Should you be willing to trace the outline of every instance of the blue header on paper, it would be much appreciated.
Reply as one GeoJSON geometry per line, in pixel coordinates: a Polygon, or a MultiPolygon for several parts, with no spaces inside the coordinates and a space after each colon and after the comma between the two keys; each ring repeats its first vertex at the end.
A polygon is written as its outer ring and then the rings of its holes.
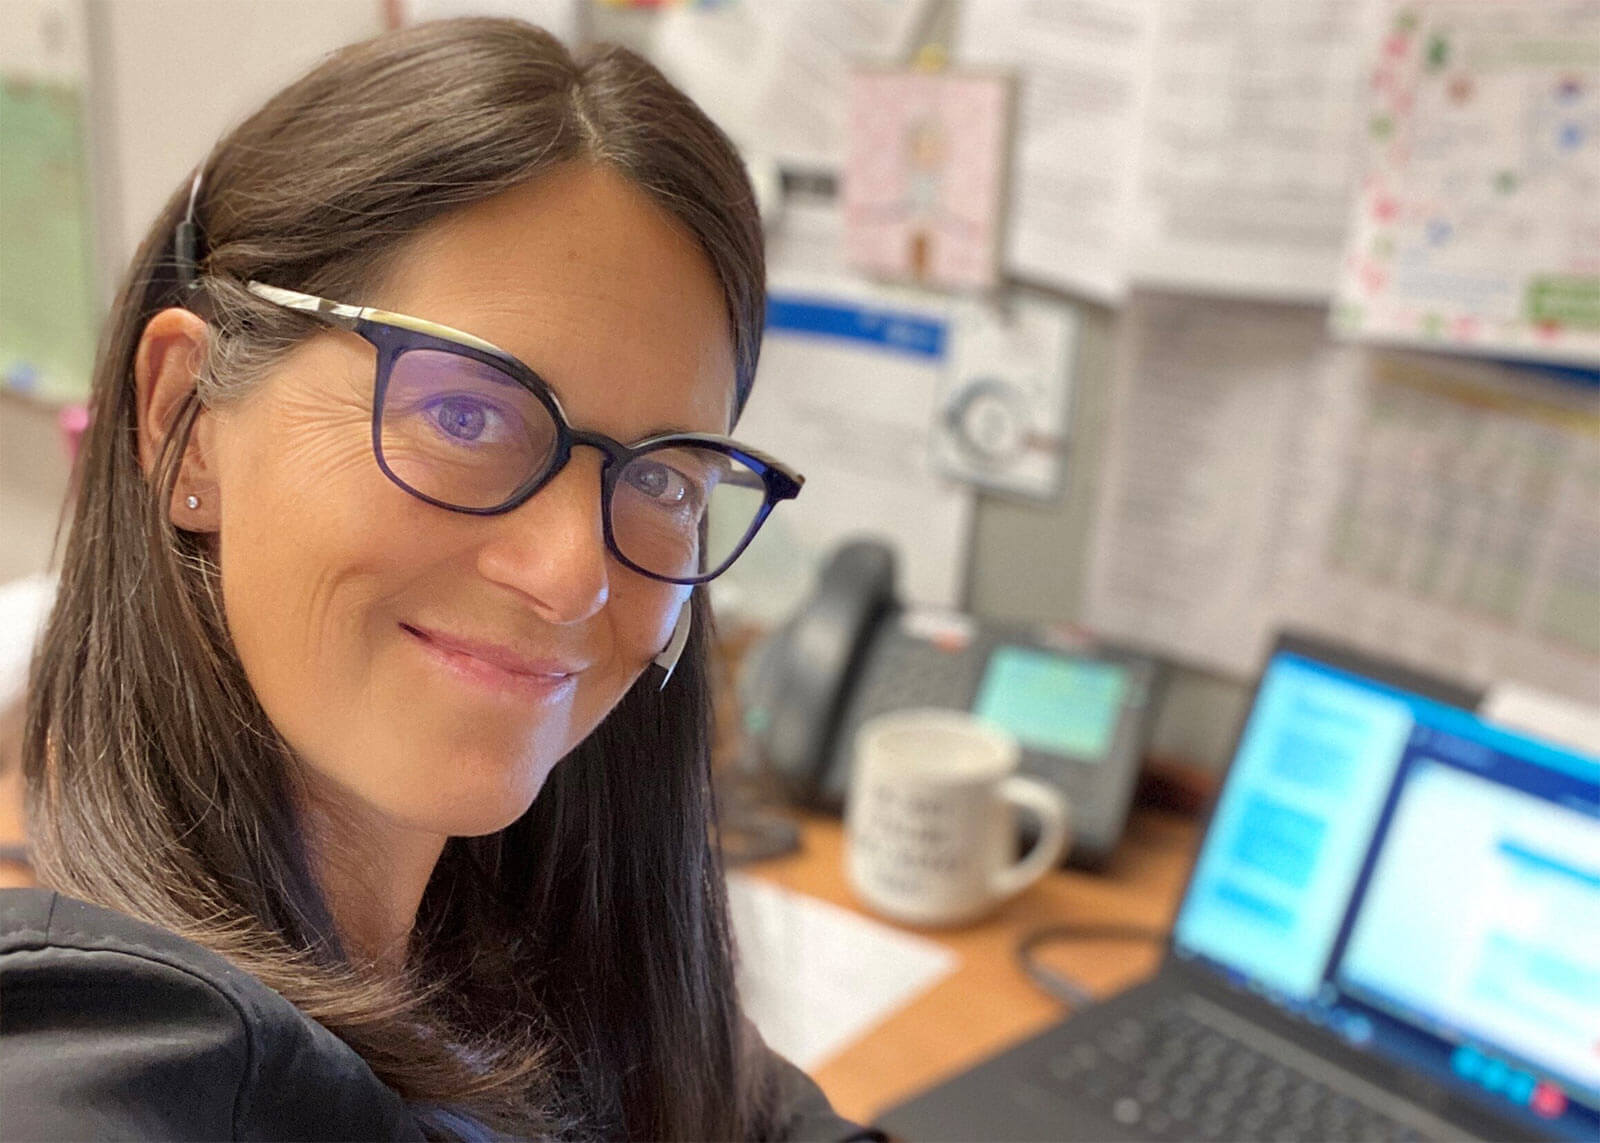
{"type": "Polygon", "coordinates": [[[1532,360],[1510,359],[1498,359],[1500,364],[1522,369],[1555,381],[1600,389],[1600,368],[1566,364],[1561,364],[1532,360]]]}
{"type": "Polygon", "coordinates": [[[945,321],[905,312],[798,296],[772,295],[768,298],[767,331],[799,334],[857,341],[880,346],[888,350],[931,359],[943,358],[946,348],[949,327],[945,321]]]}

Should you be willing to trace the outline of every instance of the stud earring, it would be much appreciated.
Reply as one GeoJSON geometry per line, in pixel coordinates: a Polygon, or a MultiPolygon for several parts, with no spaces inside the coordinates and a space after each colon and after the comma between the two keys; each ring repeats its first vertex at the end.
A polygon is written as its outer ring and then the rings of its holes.
{"type": "Polygon", "coordinates": [[[186,507],[192,510],[197,509],[200,505],[200,500],[198,496],[191,494],[185,500],[186,507]]]}

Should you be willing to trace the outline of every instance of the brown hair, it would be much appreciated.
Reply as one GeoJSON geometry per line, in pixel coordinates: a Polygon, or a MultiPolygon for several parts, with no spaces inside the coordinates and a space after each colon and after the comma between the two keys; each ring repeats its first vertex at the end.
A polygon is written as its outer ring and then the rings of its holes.
{"type": "Polygon", "coordinates": [[[174,529],[165,508],[197,409],[233,399],[315,326],[242,290],[250,278],[364,304],[407,239],[442,215],[575,161],[608,164],[645,190],[699,241],[725,292],[741,405],[754,372],[765,310],[760,224],[744,169],[728,139],[648,62],[615,47],[576,60],[551,36],[517,21],[478,19],[424,24],[342,50],[273,99],[221,142],[206,162],[196,211],[212,340],[211,355],[151,477],[140,468],[132,361],[145,323],[177,296],[171,238],[187,207],[188,183],[174,192],[138,250],[102,339],[57,604],[35,662],[25,748],[33,852],[44,883],[168,928],[230,957],[343,1038],[441,1134],[467,1115],[503,1132],[662,1138],[728,1138],[765,1133],[762,1070],[746,1050],[733,984],[723,879],[707,826],[713,819],[708,758],[707,607],[695,592],[693,638],[666,692],[642,684],[557,768],[528,813],[498,835],[449,841],[422,900],[405,981],[380,977],[348,956],[309,863],[297,813],[297,764],[258,703],[227,635],[216,566],[204,538],[174,529]]]}

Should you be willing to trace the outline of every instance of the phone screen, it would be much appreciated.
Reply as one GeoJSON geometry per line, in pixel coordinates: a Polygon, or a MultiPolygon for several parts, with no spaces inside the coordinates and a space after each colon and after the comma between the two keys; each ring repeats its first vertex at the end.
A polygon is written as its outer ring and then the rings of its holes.
{"type": "Polygon", "coordinates": [[[1073,657],[1035,648],[1009,645],[998,648],[988,661],[972,712],[1014,734],[1025,748],[1072,757],[1081,761],[1099,763],[1111,747],[1128,684],[1128,669],[1116,664],[1073,657]]]}

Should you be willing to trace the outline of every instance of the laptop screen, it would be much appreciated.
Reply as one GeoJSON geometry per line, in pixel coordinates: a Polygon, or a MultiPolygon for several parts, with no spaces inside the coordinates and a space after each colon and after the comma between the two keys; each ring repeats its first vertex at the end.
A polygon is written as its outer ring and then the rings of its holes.
{"type": "Polygon", "coordinates": [[[1282,649],[1269,661],[1176,921],[1173,950],[1364,1049],[1417,1069],[1545,1132],[1600,1138],[1600,760],[1486,724],[1466,711],[1282,649]]]}

